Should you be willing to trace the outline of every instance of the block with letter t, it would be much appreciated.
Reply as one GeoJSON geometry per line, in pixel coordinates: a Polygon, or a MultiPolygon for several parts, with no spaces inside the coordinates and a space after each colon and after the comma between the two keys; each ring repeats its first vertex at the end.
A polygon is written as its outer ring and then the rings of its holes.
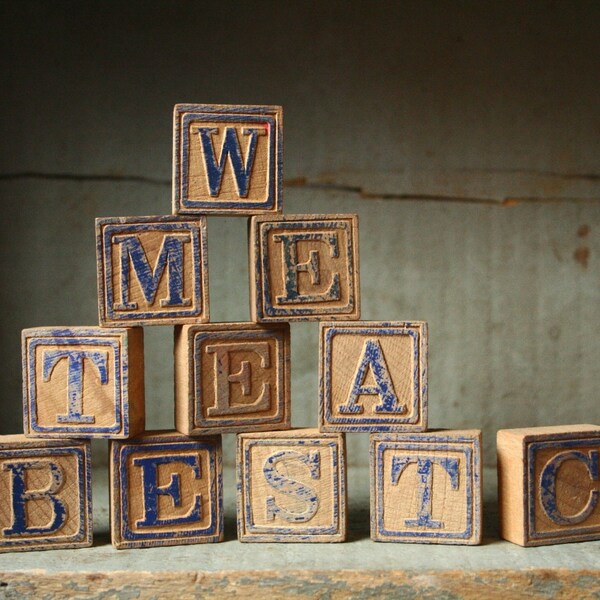
{"type": "Polygon", "coordinates": [[[209,321],[208,293],[208,269],[206,231],[206,221],[204,217],[186,218],[167,216],[151,217],[121,217],[96,219],[96,243],[99,315],[101,326],[167,325],[209,321]]]}
{"type": "Polygon", "coordinates": [[[374,541],[475,545],[481,543],[482,527],[481,433],[477,430],[438,430],[428,432],[399,434],[381,433],[371,434],[371,536],[374,541]]]}
{"type": "Polygon", "coordinates": [[[110,498],[112,543],[117,549],[190,544],[222,541],[223,532],[222,463],[221,436],[192,439],[175,432],[148,432],[134,439],[111,443],[110,458],[110,498]]]}
{"type": "Polygon", "coordinates": [[[22,334],[24,432],[28,437],[63,438],[126,438],[143,431],[145,419],[144,396],[144,365],[143,332],[141,328],[120,329],[114,328],[87,327],[54,328],[53,327],[24,329],[22,334]]]}
{"type": "Polygon", "coordinates": [[[255,216],[249,221],[251,314],[253,320],[260,322],[322,320],[350,320],[360,318],[359,268],[358,245],[358,216],[350,214],[332,214],[328,215],[313,215],[255,216]]]}
{"type": "Polygon", "coordinates": [[[177,104],[174,110],[173,179],[173,214],[213,214],[246,215],[281,212],[282,178],[282,152],[283,112],[280,106],[177,104]]]}
{"type": "Polygon", "coordinates": [[[84,547],[92,545],[91,457],[89,441],[59,440],[32,440],[20,435],[0,436],[0,552],[84,547]]]}
{"type": "Polygon", "coordinates": [[[288,431],[257,433],[243,433],[238,435],[237,473],[238,489],[238,539],[243,542],[340,542],[345,540],[346,530],[346,491],[345,446],[344,434],[334,433],[322,433],[314,429],[295,429],[288,431]]]}

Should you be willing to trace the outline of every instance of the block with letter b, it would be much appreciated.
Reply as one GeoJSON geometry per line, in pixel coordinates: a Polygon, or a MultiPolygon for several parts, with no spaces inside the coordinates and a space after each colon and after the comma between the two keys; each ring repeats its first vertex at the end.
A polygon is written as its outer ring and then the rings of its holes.
{"type": "Polygon", "coordinates": [[[110,496],[112,544],[119,549],[222,541],[223,535],[222,454],[220,436],[192,439],[175,432],[148,432],[134,439],[120,442],[112,442],[110,454],[110,496]]]}
{"type": "Polygon", "coordinates": [[[343,542],[346,534],[346,494],[345,447],[344,434],[321,433],[315,429],[294,429],[296,430],[264,433],[243,433],[238,435],[237,475],[238,483],[238,538],[243,542],[343,542]]]}
{"type": "Polygon", "coordinates": [[[213,433],[226,433],[290,428],[290,329],[288,324],[275,324],[263,326],[252,323],[221,323],[183,326],[176,329],[175,350],[175,412],[177,429],[187,435],[199,435],[213,433]]]}
{"type": "Polygon", "coordinates": [[[501,430],[497,432],[498,485],[501,537],[522,546],[533,546],[600,539],[600,426],[585,424],[579,425],[551,426],[501,430]]]}
{"type": "Polygon", "coordinates": [[[67,440],[30,440],[21,435],[0,436],[0,552],[12,551],[86,547],[92,545],[92,515],[90,442],[67,440]]]}
{"type": "Polygon", "coordinates": [[[424,431],[427,426],[427,366],[428,330],[426,322],[376,322],[359,321],[348,323],[320,323],[320,430],[325,431],[361,432],[396,431],[424,431]]]}
{"type": "Polygon", "coordinates": [[[260,322],[320,320],[324,318],[331,320],[351,320],[360,318],[358,239],[358,215],[341,215],[286,215],[278,217],[257,216],[250,219],[250,279],[252,320],[260,322]]]}
{"type": "Polygon", "coordinates": [[[282,152],[283,112],[281,106],[266,106],[179,104],[174,108],[173,209],[174,214],[209,214],[251,215],[258,213],[277,213],[281,211],[282,177],[282,152]]]}
{"type": "Polygon", "coordinates": [[[24,329],[22,334],[24,430],[27,437],[126,438],[143,431],[145,423],[143,330],[139,328],[123,329],[93,327],[47,328],[24,329]]]}
{"type": "Polygon", "coordinates": [[[96,219],[96,240],[99,316],[101,326],[180,324],[188,322],[204,322],[209,320],[208,293],[208,267],[206,233],[206,219],[200,216],[188,219],[166,216],[152,217],[104,218],[96,219]]]}
{"type": "Polygon", "coordinates": [[[402,434],[379,433],[371,435],[371,536],[374,541],[475,545],[481,543],[482,529],[481,432],[477,430],[453,431],[447,429],[420,433],[402,434]]]}

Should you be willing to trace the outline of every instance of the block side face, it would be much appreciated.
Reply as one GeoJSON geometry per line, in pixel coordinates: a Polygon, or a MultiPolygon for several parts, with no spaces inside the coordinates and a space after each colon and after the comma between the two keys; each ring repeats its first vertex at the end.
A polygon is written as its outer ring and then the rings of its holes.
{"type": "Polygon", "coordinates": [[[145,371],[144,360],[144,333],[142,328],[132,328],[127,330],[127,351],[126,356],[127,374],[124,387],[127,393],[123,397],[125,421],[124,437],[131,437],[142,433],[145,428],[145,384],[144,375],[145,371]]]}

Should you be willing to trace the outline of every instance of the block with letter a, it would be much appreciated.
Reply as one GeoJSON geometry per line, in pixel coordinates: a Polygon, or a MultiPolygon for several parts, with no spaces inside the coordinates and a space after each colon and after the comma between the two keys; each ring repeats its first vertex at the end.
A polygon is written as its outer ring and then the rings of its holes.
{"type": "Polygon", "coordinates": [[[187,218],[165,216],[152,217],[102,218],[96,220],[97,265],[99,312],[101,326],[122,325],[139,325],[182,324],[188,322],[204,322],[209,320],[208,293],[208,267],[205,217],[187,218]]]}
{"type": "Polygon", "coordinates": [[[251,313],[253,321],[262,322],[320,320],[351,320],[360,318],[358,239],[358,215],[286,215],[278,217],[264,216],[253,217],[250,222],[250,269],[251,313]]]}
{"type": "Polygon", "coordinates": [[[577,425],[551,426],[501,430],[497,434],[498,485],[501,537],[522,546],[534,546],[600,539],[600,426],[581,424],[577,425]]]}
{"type": "Polygon", "coordinates": [[[86,547],[92,544],[91,459],[90,454],[90,442],[67,440],[30,440],[21,435],[0,436],[0,552],[12,551],[86,547]]]}
{"type": "Polygon", "coordinates": [[[177,328],[175,338],[175,412],[177,429],[187,435],[283,429],[290,429],[290,329],[288,324],[272,324],[265,326],[249,323],[218,323],[220,324],[188,325],[177,328]]]}
{"type": "Polygon", "coordinates": [[[177,104],[174,111],[173,206],[173,214],[205,214],[250,215],[260,213],[277,213],[281,211],[282,177],[282,150],[283,112],[281,106],[266,106],[177,104]]]}
{"type": "Polygon", "coordinates": [[[119,549],[222,541],[223,535],[222,461],[221,436],[192,439],[175,432],[148,432],[135,439],[111,443],[110,456],[110,496],[112,545],[119,549]]]}

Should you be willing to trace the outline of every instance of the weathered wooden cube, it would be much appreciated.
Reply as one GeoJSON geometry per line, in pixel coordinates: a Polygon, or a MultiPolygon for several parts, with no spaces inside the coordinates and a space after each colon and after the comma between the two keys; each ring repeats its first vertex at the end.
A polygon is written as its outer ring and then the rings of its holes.
{"type": "Polygon", "coordinates": [[[187,435],[290,429],[290,329],[288,324],[273,324],[269,326],[262,326],[251,323],[221,323],[202,325],[190,325],[176,328],[175,339],[175,412],[177,429],[187,435]]]}
{"type": "Polygon", "coordinates": [[[600,539],[599,473],[600,427],[595,425],[571,425],[500,430],[497,434],[498,484],[501,537],[522,546],[532,546],[600,539]]]}
{"type": "Polygon", "coordinates": [[[206,221],[204,217],[186,218],[167,216],[150,217],[121,217],[96,219],[96,241],[99,317],[101,326],[167,325],[209,321],[208,286],[208,267],[206,233],[206,221]]]}
{"type": "Polygon", "coordinates": [[[22,331],[22,344],[24,431],[28,437],[43,437],[126,438],[143,431],[145,419],[144,396],[144,363],[143,332],[142,328],[120,329],[81,327],[59,328],[46,327],[26,329],[22,331]]]}
{"type": "Polygon", "coordinates": [[[84,547],[92,545],[92,515],[90,442],[67,440],[30,440],[21,435],[0,436],[0,552],[84,547]]]}
{"type": "Polygon", "coordinates": [[[149,432],[135,439],[111,443],[110,460],[110,488],[111,534],[112,543],[117,549],[136,548],[221,541],[223,537],[222,456],[220,436],[192,439],[175,432],[149,432]]]}
{"type": "Polygon", "coordinates": [[[358,215],[325,215],[255,216],[250,221],[250,267],[251,311],[252,319],[259,322],[268,321],[319,320],[325,318],[332,320],[350,320],[360,318],[358,234],[358,215]]]}
{"type": "Polygon", "coordinates": [[[481,433],[477,430],[453,431],[447,429],[422,433],[400,434],[379,433],[371,435],[371,536],[374,541],[475,545],[481,543],[482,527],[481,433]]]}
{"type": "Polygon", "coordinates": [[[321,431],[365,432],[402,431],[423,432],[427,427],[428,386],[427,369],[428,328],[425,322],[358,322],[348,323],[322,323],[320,327],[319,362],[320,369],[319,422],[321,431]]]}
{"type": "Polygon", "coordinates": [[[196,214],[213,213],[237,215],[249,215],[259,213],[276,213],[281,211],[282,181],[282,162],[283,112],[281,106],[266,106],[177,104],[174,109],[173,204],[173,214],[196,214]]]}
{"type": "Polygon", "coordinates": [[[285,432],[245,433],[238,435],[237,475],[238,481],[238,539],[243,542],[343,542],[346,535],[346,498],[345,445],[344,434],[321,433],[315,429],[297,429],[285,432]]]}

